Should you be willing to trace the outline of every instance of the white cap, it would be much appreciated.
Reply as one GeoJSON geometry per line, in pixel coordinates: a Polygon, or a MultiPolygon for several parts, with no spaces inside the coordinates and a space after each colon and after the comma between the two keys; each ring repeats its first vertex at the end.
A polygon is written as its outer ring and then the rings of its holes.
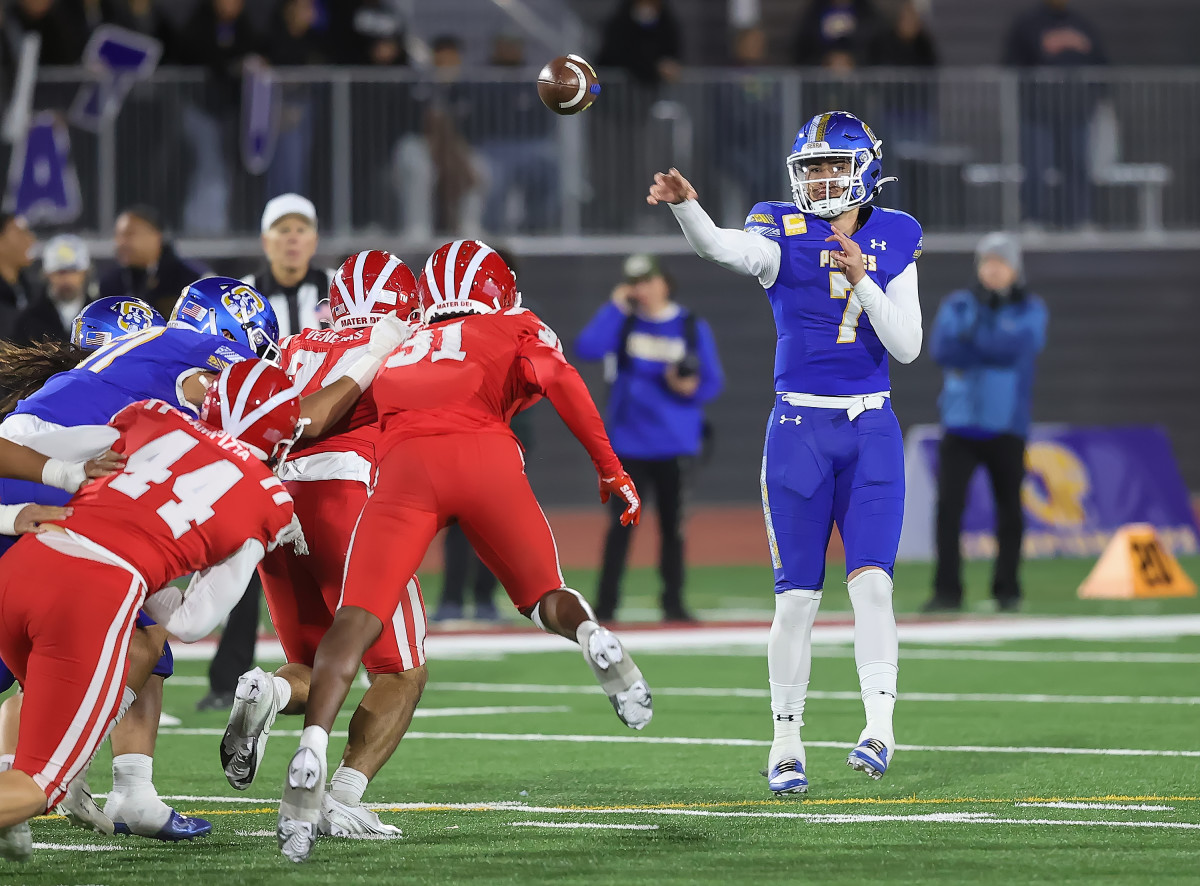
{"type": "Polygon", "coordinates": [[[45,245],[42,252],[42,264],[44,273],[53,273],[63,271],[87,271],[91,266],[90,256],[85,242],[75,235],[65,234],[53,237],[45,245]]]}
{"type": "Polygon", "coordinates": [[[307,197],[294,193],[286,193],[273,198],[266,204],[261,221],[261,233],[267,233],[273,225],[286,216],[291,215],[299,215],[309,220],[315,229],[317,225],[317,216],[314,204],[307,197]]]}

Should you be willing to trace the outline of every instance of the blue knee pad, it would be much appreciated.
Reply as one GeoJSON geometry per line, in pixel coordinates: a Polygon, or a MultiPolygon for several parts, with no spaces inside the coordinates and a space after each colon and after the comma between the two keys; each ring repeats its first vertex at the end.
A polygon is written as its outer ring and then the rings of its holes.
{"type": "MultiPolygon", "coordinates": [[[[163,653],[152,672],[153,675],[161,676],[165,679],[173,675],[173,668],[174,664],[173,653],[168,643],[164,643],[163,653]]],[[[144,627],[158,624],[142,611],[139,610],[136,621],[137,626],[144,627]]]]}

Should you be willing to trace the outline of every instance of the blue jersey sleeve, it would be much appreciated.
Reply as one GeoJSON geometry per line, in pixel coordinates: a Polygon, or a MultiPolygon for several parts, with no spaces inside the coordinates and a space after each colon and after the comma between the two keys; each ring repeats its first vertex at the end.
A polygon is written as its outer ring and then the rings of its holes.
{"type": "Polygon", "coordinates": [[[744,226],[745,231],[758,234],[778,241],[782,235],[777,203],[761,202],[754,205],[747,216],[744,226]]]}
{"type": "Polygon", "coordinates": [[[186,332],[191,333],[192,341],[186,342],[187,347],[183,352],[189,365],[196,368],[210,368],[218,371],[234,363],[249,359],[256,359],[256,355],[245,345],[225,338],[205,333],[197,333],[190,330],[175,330],[181,333],[186,332]]]}

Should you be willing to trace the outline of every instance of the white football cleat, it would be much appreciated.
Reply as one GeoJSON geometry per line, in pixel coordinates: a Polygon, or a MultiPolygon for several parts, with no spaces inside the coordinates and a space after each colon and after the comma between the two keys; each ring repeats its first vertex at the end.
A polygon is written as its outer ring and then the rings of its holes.
{"type": "Polygon", "coordinates": [[[361,805],[350,805],[337,800],[327,792],[322,801],[321,815],[318,825],[318,833],[323,836],[342,837],[362,837],[378,839],[391,839],[400,838],[404,835],[399,827],[383,823],[376,812],[361,805]]]}
{"type": "Polygon", "coordinates": [[[653,714],[651,692],[641,673],[616,636],[606,628],[596,625],[580,641],[583,656],[607,695],[621,721],[632,729],[641,730],[650,722],[653,714]]]}
{"type": "Polygon", "coordinates": [[[856,747],[851,750],[847,759],[847,765],[851,768],[865,773],[874,780],[879,780],[887,771],[891,756],[891,751],[881,740],[873,738],[861,739],[856,747]]]}
{"type": "Polygon", "coordinates": [[[0,857],[13,861],[24,862],[31,858],[33,850],[33,844],[30,826],[28,820],[0,829],[0,857]]]}
{"type": "Polygon", "coordinates": [[[280,805],[277,828],[277,837],[282,855],[298,864],[307,860],[317,839],[326,781],[326,762],[309,748],[300,746],[289,764],[283,795],[280,805]]]}
{"type": "Polygon", "coordinates": [[[220,744],[220,755],[227,782],[237,790],[246,790],[254,780],[265,749],[271,728],[279,711],[273,676],[256,667],[239,678],[226,730],[220,744]]]}
{"type": "Polygon", "coordinates": [[[781,795],[797,793],[807,793],[809,784],[802,761],[795,757],[788,757],[770,766],[767,773],[769,789],[776,795],[781,795]]]}
{"type": "Polygon", "coordinates": [[[64,816],[73,827],[112,837],[115,831],[114,822],[101,809],[92,796],[85,777],[79,776],[71,783],[63,799],[57,806],[57,811],[64,816]]]}

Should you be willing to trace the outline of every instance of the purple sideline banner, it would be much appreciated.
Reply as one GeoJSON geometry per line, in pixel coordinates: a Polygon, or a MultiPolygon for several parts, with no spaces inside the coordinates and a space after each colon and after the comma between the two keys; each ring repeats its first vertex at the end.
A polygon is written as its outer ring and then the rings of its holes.
{"type": "MultiPolygon", "coordinates": [[[[1125,523],[1149,523],[1156,527],[1165,546],[1176,554],[1200,551],[1200,537],[1190,499],[1164,431],[1156,427],[1073,427],[1057,425],[1035,425],[1031,433],[1026,456],[1027,475],[1021,491],[1026,525],[1023,548],[1026,557],[1094,557],[1100,555],[1114,532],[1125,523]]],[[[908,491],[901,555],[902,559],[932,558],[940,431],[927,425],[911,429],[906,448],[908,491]]],[[[986,473],[980,468],[972,479],[963,520],[962,541],[965,558],[991,558],[996,552],[993,499],[986,473]]]]}

